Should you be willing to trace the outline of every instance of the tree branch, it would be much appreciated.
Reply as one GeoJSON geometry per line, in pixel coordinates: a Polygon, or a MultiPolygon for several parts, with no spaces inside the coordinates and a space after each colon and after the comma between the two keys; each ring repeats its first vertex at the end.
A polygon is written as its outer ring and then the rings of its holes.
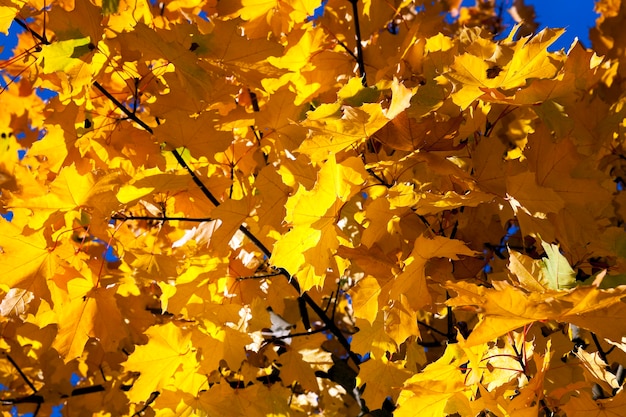
{"type": "Polygon", "coordinates": [[[604,351],[600,344],[599,340],[594,332],[590,332],[591,336],[593,340],[597,350],[600,357],[607,365],[607,370],[610,370],[610,367],[608,365],[608,360],[607,355],[608,353],[604,351]]]}
{"type": "Polygon", "coordinates": [[[144,415],[143,414],[148,408],[156,399],[160,394],[160,392],[156,391],[155,391],[150,394],[150,396],[142,408],[133,414],[132,417],[136,417],[144,415]]]}
{"type": "Polygon", "coordinates": [[[200,222],[211,221],[215,219],[209,218],[199,218],[179,217],[175,217],[165,216],[161,217],[149,216],[140,216],[126,215],[122,213],[117,213],[110,217],[112,218],[110,219],[123,221],[132,220],[161,221],[179,221],[200,222]]]}
{"type": "MultiPolygon", "coordinates": [[[[44,45],[50,45],[50,44],[49,40],[45,37],[45,32],[43,36],[33,30],[24,22],[21,19],[15,18],[12,20],[15,22],[20,26],[27,31],[35,38],[44,45]]],[[[44,25],[45,23],[45,18],[44,20],[44,25]]]]}
{"type": "Polygon", "coordinates": [[[240,281],[247,280],[260,279],[269,278],[282,275],[280,272],[271,272],[269,273],[264,273],[248,276],[239,277],[235,280],[240,281]]]}
{"type": "Polygon", "coordinates": [[[38,391],[34,385],[24,373],[18,365],[8,353],[4,352],[2,352],[3,354],[7,359],[13,366],[17,371],[21,377],[34,393],[37,393],[38,391]]]}
{"type": "MultiPolygon", "coordinates": [[[[299,296],[318,316],[323,322],[328,329],[337,339],[342,346],[346,350],[347,354],[358,368],[360,361],[357,355],[351,351],[349,342],[334,322],[334,319],[328,317],[325,312],[310,296],[307,292],[302,292],[299,283],[289,272],[282,268],[278,269],[279,274],[285,276],[292,287],[298,292],[299,296]]],[[[175,148],[172,153],[179,164],[186,169],[194,182],[208,199],[217,207],[222,204],[209,190],[182,157],[175,148]]],[[[103,87],[97,81],[93,84],[99,90],[132,120],[150,133],[153,133],[152,129],[116,99],[103,87]]],[[[252,233],[244,225],[240,225],[239,229],[263,254],[267,259],[271,258],[272,254],[270,250],[252,233]]],[[[308,321],[308,312],[301,310],[303,321],[308,321]]],[[[356,8],[356,0],[351,0],[356,8]]]]}
{"type": "Polygon", "coordinates": [[[299,337],[306,336],[323,332],[330,330],[325,326],[320,328],[305,332],[293,333],[288,334],[283,336],[274,336],[265,340],[264,343],[267,344],[275,342],[275,341],[287,339],[294,337],[299,337]]]}
{"type": "Polygon", "coordinates": [[[366,74],[363,55],[361,33],[360,29],[358,8],[357,6],[358,0],[349,0],[352,5],[353,15],[354,20],[356,41],[357,51],[357,62],[359,70],[359,74],[361,77],[363,86],[367,86],[366,74]]]}
{"type": "MultiPolygon", "coordinates": [[[[5,399],[1,400],[2,405],[7,405],[28,404],[26,403],[35,404],[43,404],[45,401],[45,397],[41,395],[36,394],[32,394],[27,396],[10,399],[5,399]]],[[[97,384],[99,385],[95,385],[84,387],[74,389],[69,395],[67,394],[61,395],[60,398],[64,399],[73,397],[95,393],[102,392],[106,390],[103,385],[97,384]]]]}
{"type": "Polygon", "coordinates": [[[141,126],[145,130],[152,134],[153,134],[153,129],[140,119],[137,117],[135,113],[131,111],[114,97],[113,97],[111,93],[99,84],[98,81],[94,81],[93,85],[125,114],[128,118],[141,126]]]}
{"type": "Polygon", "coordinates": [[[448,334],[437,329],[433,327],[422,321],[419,320],[417,321],[418,325],[421,325],[434,332],[442,336],[447,337],[448,337],[448,334]]]}

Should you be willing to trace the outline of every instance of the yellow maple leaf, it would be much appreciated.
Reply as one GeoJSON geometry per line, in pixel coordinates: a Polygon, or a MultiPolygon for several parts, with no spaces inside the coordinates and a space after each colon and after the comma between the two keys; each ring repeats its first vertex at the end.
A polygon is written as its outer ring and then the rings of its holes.
{"type": "Polygon", "coordinates": [[[479,321],[467,340],[468,345],[475,345],[493,340],[511,331],[536,321],[551,320],[575,324],[581,327],[592,329],[603,336],[613,340],[620,340],[623,329],[619,318],[626,314],[626,304],[620,301],[626,294],[626,285],[608,290],[601,290],[595,287],[580,287],[567,291],[558,291],[552,290],[541,293],[534,292],[528,293],[504,281],[493,281],[493,288],[486,288],[463,282],[447,283],[447,287],[457,292],[459,295],[447,301],[448,306],[480,306],[479,321]]]}
{"type": "Polygon", "coordinates": [[[565,412],[567,416],[576,417],[619,417],[624,415],[623,411],[626,404],[626,391],[622,387],[615,396],[611,398],[594,400],[591,396],[589,392],[581,390],[576,392],[569,400],[566,404],[560,407],[565,412]]]}
{"type": "Polygon", "coordinates": [[[76,66],[85,64],[80,58],[91,50],[89,47],[90,40],[89,36],[83,38],[58,41],[42,47],[41,60],[41,65],[44,73],[49,74],[61,71],[67,72],[76,66]]]}
{"type": "Polygon", "coordinates": [[[414,310],[418,310],[424,306],[432,302],[432,298],[428,290],[425,272],[425,268],[427,263],[431,258],[442,257],[459,260],[458,255],[474,256],[475,252],[469,249],[463,241],[437,236],[432,239],[421,236],[414,243],[413,250],[409,256],[404,262],[406,266],[402,272],[391,282],[388,283],[389,293],[389,298],[395,300],[399,300],[401,295],[406,296],[409,304],[414,310]]]}
{"type": "Polygon", "coordinates": [[[398,407],[394,412],[394,416],[405,417],[418,415],[423,416],[439,416],[452,414],[458,411],[458,408],[468,408],[472,389],[465,384],[467,368],[464,373],[462,365],[467,362],[467,357],[459,344],[449,344],[446,348],[444,355],[434,362],[425,367],[423,371],[408,378],[405,382],[397,402],[398,407]]]}
{"type": "Polygon", "coordinates": [[[291,349],[280,356],[281,369],[280,372],[281,379],[286,385],[290,385],[293,382],[297,382],[305,389],[311,391],[319,391],[317,380],[313,369],[310,364],[304,361],[302,354],[291,349]]]}
{"type": "Polygon", "coordinates": [[[310,135],[297,149],[310,157],[313,162],[317,162],[327,159],[329,154],[333,154],[360,143],[371,136],[390,121],[383,112],[381,103],[365,103],[358,107],[344,106],[340,107],[335,104],[319,107],[311,113],[304,125],[310,128],[310,135]]]}
{"type": "Polygon", "coordinates": [[[18,15],[21,4],[14,0],[2,0],[0,3],[0,31],[6,35],[8,34],[8,31],[14,18],[18,15]]]}
{"type": "Polygon", "coordinates": [[[385,355],[378,359],[372,358],[360,366],[359,381],[366,381],[367,384],[363,393],[363,398],[367,401],[368,407],[375,408],[381,407],[384,400],[389,394],[390,387],[392,394],[392,400],[395,401],[405,380],[411,376],[410,372],[405,369],[403,363],[392,362],[388,360],[385,355]]]}
{"type": "MultiPolygon", "coordinates": [[[[80,173],[76,165],[72,164],[63,168],[55,179],[47,188],[47,192],[37,195],[17,196],[11,200],[9,207],[33,214],[28,223],[32,228],[39,229],[46,223],[51,216],[58,212],[75,212],[69,216],[79,216],[77,209],[84,209],[93,214],[94,218],[105,219],[120,206],[115,197],[114,191],[120,180],[119,173],[112,172],[104,175],[96,175],[92,172],[80,173]]],[[[72,227],[71,221],[68,221],[67,227],[72,227]]]]}
{"type": "Polygon", "coordinates": [[[363,355],[369,352],[375,358],[380,358],[388,352],[396,352],[397,346],[393,340],[384,330],[384,312],[380,311],[375,321],[371,324],[367,321],[363,319],[357,319],[356,323],[359,330],[352,338],[351,347],[352,350],[363,355]]]}
{"type": "Polygon", "coordinates": [[[286,206],[287,211],[285,219],[293,228],[276,242],[270,261],[275,265],[284,268],[293,275],[297,275],[303,291],[315,286],[322,284],[334,254],[339,246],[336,223],[343,204],[359,191],[367,175],[360,159],[354,157],[346,159],[339,164],[332,153],[319,172],[318,180],[310,191],[301,186],[295,194],[288,199],[286,206]]]}
{"type": "Polygon", "coordinates": [[[184,331],[172,323],[150,327],[145,333],[148,337],[148,343],[137,347],[124,363],[125,369],[141,373],[128,394],[130,401],[135,402],[146,401],[152,393],[168,385],[177,372],[193,373],[197,367],[196,354],[191,343],[191,335],[190,331],[184,331]]]}
{"type": "Polygon", "coordinates": [[[529,257],[512,250],[509,251],[510,260],[509,269],[518,279],[523,287],[531,291],[543,291],[546,289],[555,289],[555,290],[572,288],[577,284],[575,271],[572,269],[567,260],[559,251],[558,245],[549,244],[545,242],[541,242],[547,256],[548,257],[540,260],[534,260],[529,257]]]}
{"type": "MultiPolygon", "coordinates": [[[[547,49],[565,30],[556,30],[544,29],[543,31],[531,38],[525,38],[509,44],[505,44],[498,48],[492,48],[493,56],[476,55],[477,51],[468,52],[456,57],[450,73],[445,75],[459,86],[452,95],[454,102],[464,109],[477,99],[481,97],[489,101],[489,90],[509,90],[526,85],[529,79],[552,78],[557,72],[556,58],[547,53],[547,49]]],[[[512,39],[519,26],[518,24],[510,33],[508,40],[512,39]]]]}
{"type": "Polygon", "coordinates": [[[11,288],[19,288],[33,292],[43,299],[50,301],[50,292],[48,288],[48,281],[55,275],[64,271],[69,264],[63,260],[75,256],[74,249],[69,245],[59,244],[52,250],[48,249],[52,246],[42,234],[18,227],[2,218],[0,222],[0,236],[1,240],[0,247],[0,273],[3,277],[0,284],[7,293],[11,288]]]}
{"type": "Polygon", "coordinates": [[[89,338],[96,338],[101,344],[105,351],[112,352],[117,350],[121,341],[129,334],[114,296],[116,291],[116,287],[106,288],[96,288],[92,280],[83,278],[74,278],[67,283],[67,295],[55,297],[54,310],[57,314],[58,330],[53,346],[66,362],[81,356],[89,338]]]}

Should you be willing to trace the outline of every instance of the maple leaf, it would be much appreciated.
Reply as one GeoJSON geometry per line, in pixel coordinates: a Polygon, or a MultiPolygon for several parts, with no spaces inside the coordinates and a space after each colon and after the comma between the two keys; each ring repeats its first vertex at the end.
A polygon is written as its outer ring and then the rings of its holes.
{"type": "Polygon", "coordinates": [[[18,14],[19,10],[16,6],[18,5],[15,1],[11,0],[2,0],[0,3],[0,32],[4,33],[5,35],[9,33],[9,29],[12,22],[16,15],[18,14]]]}
{"type": "Polygon", "coordinates": [[[115,289],[96,288],[90,280],[82,278],[74,278],[67,283],[67,299],[54,299],[59,329],[54,341],[53,346],[66,361],[74,359],[82,354],[89,338],[94,338],[98,340],[105,351],[115,351],[128,333],[114,297],[115,289]]]}
{"type": "Polygon", "coordinates": [[[128,369],[141,373],[129,394],[130,401],[136,402],[143,401],[150,397],[151,393],[167,385],[168,381],[179,371],[188,374],[196,369],[197,365],[193,348],[190,343],[191,333],[185,332],[171,322],[161,326],[154,326],[145,331],[148,338],[148,344],[137,347],[124,364],[128,369]]]}
{"type": "Polygon", "coordinates": [[[510,331],[535,321],[552,320],[573,323],[586,328],[593,328],[601,334],[613,340],[618,340],[620,329],[609,326],[601,326],[591,324],[597,320],[610,320],[613,314],[619,314],[625,308],[621,300],[624,296],[625,286],[610,290],[600,290],[595,287],[578,287],[569,291],[546,291],[542,293],[528,293],[504,281],[493,282],[494,290],[465,283],[448,283],[447,287],[459,292],[458,296],[451,299],[446,303],[453,306],[472,305],[481,305],[480,320],[468,339],[469,344],[477,344],[492,340],[510,331]]]}
{"type": "Polygon", "coordinates": [[[284,268],[293,275],[299,274],[302,289],[307,290],[322,283],[333,256],[339,245],[336,223],[342,206],[359,190],[366,176],[362,163],[356,158],[350,158],[338,164],[332,154],[319,171],[318,179],[313,189],[309,191],[301,186],[295,195],[289,198],[286,204],[287,212],[285,219],[293,228],[275,244],[271,260],[273,264],[284,268]]]}
{"type": "Polygon", "coordinates": [[[510,251],[510,263],[509,270],[520,280],[520,284],[526,289],[534,291],[543,291],[547,289],[554,289],[556,290],[573,288],[576,284],[576,274],[569,264],[567,260],[559,251],[558,245],[553,245],[543,242],[541,243],[548,258],[537,261],[533,260],[528,257],[514,251],[510,251]]]}
{"type": "Polygon", "coordinates": [[[355,351],[363,354],[370,352],[373,357],[378,358],[385,356],[386,352],[393,352],[397,350],[397,346],[393,340],[384,330],[384,313],[380,311],[375,320],[372,324],[362,319],[357,319],[356,323],[359,330],[353,337],[351,348],[355,351]]]}
{"type": "Polygon", "coordinates": [[[465,377],[461,370],[461,365],[467,360],[464,354],[457,344],[450,344],[441,358],[425,367],[423,371],[405,380],[403,388],[398,399],[398,408],[394,411],[394,415],[403,416],[415,415],[414,412],[433,416],[456,412],[460,408],[465,407],[468,402],[469,387],[464,384],[465,377]]]}
{"type": "Polygon", "coordinates": [[[0,264],[0,270],[3,276],[2,284],[7,292],[11,288],[19,288],[30,291],[49,301],[50,301],[50,294],[47,281],[57,274],[63,272],[68,265],[64,260],[73,256],[73,249],[65,245],[61,245],[54,251],[49,250],[50,244],[43,235],[34,232],[30,233],[3,219],[0,219],[0,233],[2,240],[0,255],[4,260],[0,264]]]}
{"type": "MultiPolygon", "coordinates": [[[[563,30],[556,31],[545,29],[534,37],[520,40],[499,46],[490,54],[485,50],[479,50],[480,54],[472,51],[456,57],[455,61],[451,68],[452,72],[445,74],[462,87],[453,93],[453,100],[463,109],[467,108],[472,102],[480,97],[489,100],[489,92],[493,89],[511,90],[524,85],[531,79],[551,78],[555,75],[558,68],[555,64],[556,59],[550,56],[546,49],[563,33],[563,30]]],[[[516,25],[506,39],[511,42],[520,25],[516,25]]]]}
{"type": "MultiPolygon", "coordinates": [[[[359,375],[359,379],[363,381],[370,381],[365,388],[364,394],[364,398],[371,407],[376,407],[382,404],[386,397],[389,387],[394,392],[398,393],[405,380],[410,376],[409,372],[403,368],[402,364],[398,364],[388,361],[384,355],[381,359],[372,359],[361,365],[361,369],[359,375]]],[[[393,401],[396,398],[392,397],[393,401]]]]}
{"type": "Polygon", "coordinates": [[[428,289],[425,271],[425,266],[429,259],[436,257],[445,257],[451,259],[458,259],[458,255],[466,255],[471,256],[475,253],[468,249],[461,241],[437,237],[431,239],[421,236],[415,241],[413,250],[407,259],[404,261],[405,267],[401,273],[397,276],[393,282],[389,282],[389,291],[388,295],[390,299],[399,299],[401,295],[405,295],[411,307],[416,310],[432,302],[432,298],[428,289]]]}
{"type": "Polygon", "coordinates": [[[563,406],[563,410],[570,416],[578,417],[579,416],[598,416],[596,417],[604,416],[619,415],[625,403],[625,397],[624,390],[620,389],[615,397],[608,399],[602,399],[594,400],[588,392],[584,391],[578,392],[563,406]]]}

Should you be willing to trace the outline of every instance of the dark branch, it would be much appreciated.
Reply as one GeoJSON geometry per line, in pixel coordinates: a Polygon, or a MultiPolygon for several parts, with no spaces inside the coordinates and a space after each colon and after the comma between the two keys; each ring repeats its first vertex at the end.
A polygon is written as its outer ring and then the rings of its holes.
{"type": "Polygon", "coordinates": [[[309,329],[311,328],[311,325],[309,316],[305,301],[302,297],[298,297],[298,304],[301,317],[304,328],[308,330],[309,329]]]}
{"type": "MultiPolygon", "coordinates": [[[[217,199],[204,184],[184,160],[175,148],[172,152],[176,159],[187,171],[191,176],[194,182],[208,199],[217,207],[221,204],[217,199]]],[[[244,225],[240,225],[239,230],[254,243],[254,244],[267,258],[271,258],[271,253],[267,247],[250,232],[244,225]]]]}
{"type": "MultiPolygon", "coordinates": [[[[43,404],[45,401],[45,397],[37,394],[33,394],[28,396],[11,399],[5,399],[1,401],[2,405],[10,406],[20,404],[43,404]]],[[[100,392],[102,392],[106,390],[104,386],[97,384],[99,385],[95,385],[84,387],[74,389],[69,395],[62,395],[59,397],[63,399],[67,398],[90,394],[100,392]]]]}
{"type": "Polygon", "coordinates": [[[161,393],[157,391],[150,393],[150,396],[142,408],[133,414],[132,417],[141,416],[156,399],[160,394],[161,393]]]}
{"type": "Polygon", "coordinates": [[[13,366],[17,371],[25,382],[31,389],[33,393],[37,393],[38,391],[35,387],[34,385],[24,373],[18,365],[8,353],[3,352],[3,353],[7,359],[13,366]]]}
{"type": "Polygon", "coordinates": [[[419,320],[417,321],[418,325],[421,325],[434,332],[442,336],[447,337],[448,337],[448,334],[437,329],[419,320]]]}
{"type": "Polygon", "coordinates": [[[335,41],[350,55],[357,63],[359,62],[359,58],[354,53],[345,43],[340,40],[336,38],[335,41]]]}
{"type": "Polygon", "coordinates": [[[272,272],[268,273],[265,273],[257,274],[249,276],[239,277],[238,276],[237,281],[249,280],[256,279],[260,279],[269,278],[282,275],[282,273],[280,272],[272,272]]]}
{"type": "Polygon", "coordinates": [[[11,399],[4,399],[0,401],[3,406],[10,406],[20,404],[24,404],[28,403],[33,404],[41,404],[45,402],[45,400],[43,396],[37,394],[33,394],[28,396],[11,399]]]}
{"type": "MultiPolygon", "coordinates": [[[[14,22],[15,22],[20,26],[27,31],[35,38],[40,42],[45,45],[50,45],[50,43],[46,37],[41,35],[33,30],[24,22],[20,19],[16,18],[14,18],[14,22]]],[[[45,20],[44,18],[44,22],[45,24],[45,20]]]]}
{"type": "Polygon", "coordinates": [[[83,395],[105,391],[105,390],[104,386],[100,385],[93,385],[91,386],[78,388],[74,389],[70,395],[68,396],[62,396],[62,398],[78,396],[83,395]]]}
{"type": "Polygon", "coordinates": [[[135,113],[130,110],[113,96],[110,92],[103,87],[96,81],[94,81],[93,85],[125,114],[131,120],[140,125],[143,129],[152,134],[153,134],[153,130],[147,124],[137,117],[135,113]]]}
{"type": "Polygon", "coordinates": [[[611,369],[608,366],[608,360],[607,355],[608,353],[604,351],[600,344],[599,340],[594,332],[590,332],[591,336],[593,340],[597,350],[600,357],[607,365],[607,369],[611,369]]]}
{"type": "MultiPolygon", "coordinates": [[[[526,374],[526,363],[524,362],[524,358],[522,354],[518,349],[515,343],[515,341],[512,336],[511,339],[511,344],[513,349],[516,356],[516,359],[520,365],[524,374],[526,374]]],[[[524,349],[524,347],[522,344],[522,349],[524,349]]]]}
{"type": "Polygon", "coordinates": [[[200,218],[178,217],[173,217],[165,216],[161,217],[147,216],[140,216],[126,215],[122,213],[116,213],[110,218],[116,220],[120,220],[124,221],[131,220],[161,221],[179,221],[200,222],[211,221],[215,219],[209,218],[200,218]]]}
{"type": "Polygon", "coordinates": [[[209,200],[213,204],[217,207],[221,204],[219,200],[213,195],[195,173],[189,166],[176,149],[171,152],[180,165],[185,168],[192,178],[195,184],[199,187],[202,192],[209,200]]]}
{"type": "Polygon", "coordinates": [[[379,183],[389,189],[390,188],[392,187],[392,184],[388,184],[383,178],[378,175],[370,168],[368,168],[367,171],[370,175],[376,179],[379,183]]]}
{"type": "Polygon", "coordinates": [[[301,337],[319,333],[330,330],[325,326],[320,328],[309,331],[296,333],[292,333],[282,336],[274,336],[270,338],[266,339],[264,343],[267,344],[272,343],[276,341],[287,339],[295,337],[301,337]]]}
{"type": "MultiPolygon", "coordinates": [[[[447,328],[448,326],[447,333],[448,343],[456,343],[458,342],[457,338],[456,319],[452,309],[449,305],[447,308],[447,328]]],[[[446,299],[450,298],[448,291],[446,291],[446,299]]]]}
{"type": "Polygon", "coordinates": [[[354,22],[355,28],[356,41],[357,51],[357,61],[359,70],[359,74],[361,77],[363,86],[367,86],[367,82],[364,61],[362,46],[362,41],[359,20],[359,16],[357,4],[359,0],[349,0],[352,5],[354,22]]]}
{"type": "Polygon", "coordinates": [[[350,344],[339,328],[337,327],[332,318],[329,318],[326,313],[310,296],[307,292],[302,292],[297,280],[289,274],[289,272],[282,268],[279,268],[279,272],[287,278],[289,282],[296,291],[301,294],[300,296],[306,303],[324,323],[330,332],[334,335],[345,350],[356,366],[358,366],[361,362],[358,357],[350,348],[350,344]]]}

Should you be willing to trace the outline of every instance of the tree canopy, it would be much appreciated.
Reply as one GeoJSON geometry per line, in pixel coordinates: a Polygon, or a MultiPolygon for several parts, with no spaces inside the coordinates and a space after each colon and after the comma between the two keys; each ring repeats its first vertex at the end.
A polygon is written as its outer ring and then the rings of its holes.
{"type": "Polygon", "coordinates": [[[532,9],[519,0],[510,3],[482,0],[465,8],[456,0],[224,0],[0,0],[0,32],[18,32],[18,43],[0,69],[0,398],[3,413],[46,415],[60,409],[64,415],[249,416],[588,416],[625,415],[626,315],[626,66],[625,7],[620,0],[598,0],[598,23],[591,33],[592,46],[574,42],[567,51],[549,49],[564,29],[537,30],[532,9]]]}

